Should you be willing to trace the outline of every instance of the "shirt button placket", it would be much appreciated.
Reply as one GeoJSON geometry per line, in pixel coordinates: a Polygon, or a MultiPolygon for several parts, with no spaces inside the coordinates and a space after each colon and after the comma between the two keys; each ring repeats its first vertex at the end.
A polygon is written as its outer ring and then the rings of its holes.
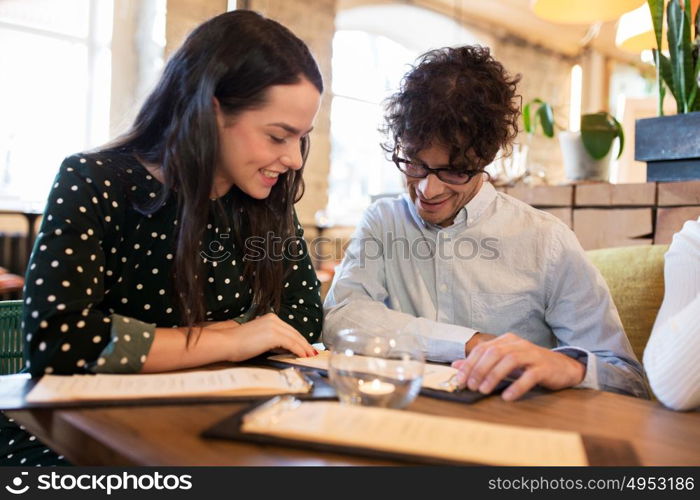
{"type": "Polygon", "coordinates": [[[452,280],[451,275],[453,264],[453,244],[450,235],[444,231],[440,231],[438,235],[436,249],[437,273],[436,271],[437,287],[437,320],[441,322],[448,322],[452,315],[451,309],[452,299],[450,291],[452,280]]]}

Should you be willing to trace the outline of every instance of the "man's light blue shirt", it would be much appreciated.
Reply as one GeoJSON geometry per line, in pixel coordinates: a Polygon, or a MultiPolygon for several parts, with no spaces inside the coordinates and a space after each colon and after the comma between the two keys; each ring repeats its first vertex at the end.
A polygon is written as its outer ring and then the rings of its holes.
{"type": "Polygon", "coordinates": [[[367,209],[352,238],[325,302],[324,342],[329,345],[343,328],[379,328],[411,333],[420,338],[427,360],[452,361],[464,357],[464,345],[476,331],[497,334],[513,332],[537,345],[559,351],[586,364],[586,376],[579,386],[647,397],[648,393],[641,367],[632,350],[607,287],[601,275],[589,261],[572,231],[557,218],[495,190],[490,183],[485,182],[478,193],[457,215],[452,226],[442,227],[424,222],[407,194],[391,199],[380,199],[367,209]]]}

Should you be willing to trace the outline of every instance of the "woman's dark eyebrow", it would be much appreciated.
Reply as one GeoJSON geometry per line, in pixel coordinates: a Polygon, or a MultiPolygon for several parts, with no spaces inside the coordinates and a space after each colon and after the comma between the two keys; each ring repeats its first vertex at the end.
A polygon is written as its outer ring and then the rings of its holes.
{"type": "Polygon", "coordinates": [[[274,126],[279,127],[290,133],[294,135],[306,135],[310,133],[313,129],[313,127],[312,126],[309,130],[302,134],[301,131],[292,126],[282,122],[277,122],[268,124],[270,126],[274,126]]]}

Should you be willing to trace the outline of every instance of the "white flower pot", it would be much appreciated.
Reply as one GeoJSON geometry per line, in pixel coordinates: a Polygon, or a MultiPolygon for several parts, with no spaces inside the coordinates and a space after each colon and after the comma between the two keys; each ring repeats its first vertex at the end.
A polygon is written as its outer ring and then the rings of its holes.
{"type": "Polygon", "coordinates": [[[563,158],[565,175],[568,180],[589,180],[608,181],[613,147],[605,157],[600,160],[596,160],[589,155],[584,146],[582,141],[580,132],[573,132],[566,131],[558,133],[558,136],[563,158]]]}

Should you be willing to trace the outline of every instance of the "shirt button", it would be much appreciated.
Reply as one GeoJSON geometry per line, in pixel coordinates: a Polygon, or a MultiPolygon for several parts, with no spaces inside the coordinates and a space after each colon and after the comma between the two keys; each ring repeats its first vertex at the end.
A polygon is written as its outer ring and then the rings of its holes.
{"type": "Polygon", "coordinates": [[[440,292],[446,292],[448,288],[446,284],[442,283],[439,287],[440,292]]]}

